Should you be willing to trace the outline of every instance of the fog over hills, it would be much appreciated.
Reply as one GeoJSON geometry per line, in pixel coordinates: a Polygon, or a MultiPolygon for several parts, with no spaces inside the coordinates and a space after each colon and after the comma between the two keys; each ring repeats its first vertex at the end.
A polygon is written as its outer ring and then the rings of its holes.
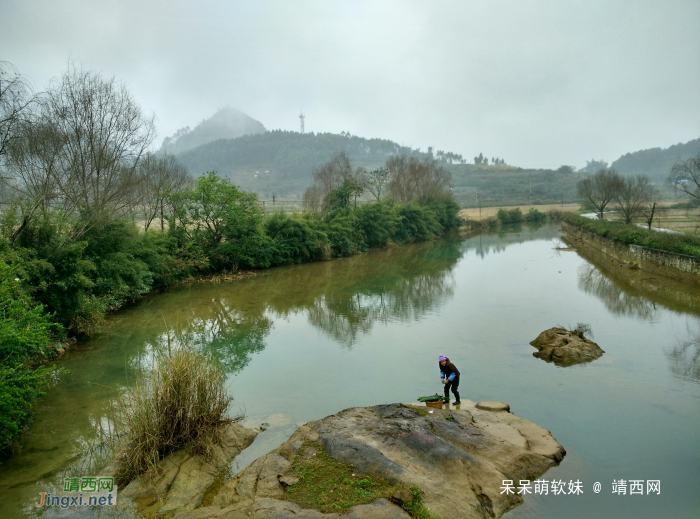
{"type": "Polygon", "coordinates": [[[192,129],[186,127],[179,130],[172,136],[165,138],[160,151],[174,154],[178,154],[204,144],[221,139],[232,139],[247,135],[264,133],[266,130],[263,124],[237,109],[228,106],[221,109],[208,119],[204,120],[192,129]]]}
{"type": "Polygon", "coordinates": [[[655,148],[647,149],[625,154],[611,164],[610,166],[622,174],[645,174],[655,179],[659,179],[666,176],[675,162],[697,156],[700,152],[700,138],[685,143],[681,143],[665,148],[655,148]]]}

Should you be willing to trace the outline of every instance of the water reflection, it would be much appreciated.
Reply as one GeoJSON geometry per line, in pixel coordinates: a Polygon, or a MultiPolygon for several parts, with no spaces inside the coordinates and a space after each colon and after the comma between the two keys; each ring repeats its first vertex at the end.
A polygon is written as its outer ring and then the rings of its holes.
{"type": "Polygon", "coordinates": [[[237,301],[230,301],[226,298],[217,299],[213,298],[210,304],[206,305],[204,309],[190,310],[191,314],[183,329],[179,330],[180,335],[185,338],[193,345],[200,348],[203,352],[213,355],[227,372],[232,373],[238,372],[246,366],[251,359],[252,355],[263,350],[265,346],[265,338],[269,333],[272,327],[272,320],[264,315],[263,308],[247,309],[236,306],[237,301]]]}
{"type": "Polygon", "coordinates": [[[529,224],[525,228],[522,225],[502,227],[497,233],[489,234],[482,234],[465,241],[462,248],[466,252],[472,250],[476,253],[476,255],[483,259],[490,253],[498,254],[504,252],[508,246],[536,240],[550,240],[559,239],[559,227],[551,225],[547,226],[529,224]]]}
{"type": "Polygon", "coordinates": [[[594,266],[590,264],[584,264],[580,267],[578,285],[584,292],[600,298],[607,309],[615,315],[635,317],[640,319],[651,320],[655,317],[657,308],[654,302],[643,297],[630,294],[594,266]]]}
{"type": "Polygon", "coordinates": [[[308,318],[310,323],[324,331],[327,335],[343,346],[349,348],[363,335],[368,334],[375,322],[387,323],[391,321],[407,322],[417,320],[439,306],[454,294],[454,281],[449,271],[443,271],[394,280],[391,287],[384,287],[377,289],[366,289],[349,296],[345,294],[332,293],[321,296],[314,301],[314,306],[308,309],[308,318]]]}
{"type": "Polygon", "coordinates": [[[678,341],[677,345],[670,350],[665,352],[671,372],[678,377],[692,380],[696,382],[700,382],[700,333],[696,332],[696,336],[690,340],[682,341],[678,341]]]}

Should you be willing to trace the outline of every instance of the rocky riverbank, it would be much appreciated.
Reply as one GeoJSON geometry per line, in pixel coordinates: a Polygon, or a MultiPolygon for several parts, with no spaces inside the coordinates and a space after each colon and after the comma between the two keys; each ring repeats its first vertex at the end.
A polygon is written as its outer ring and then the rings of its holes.
{"type": "Polygon", "coordinates": [[[157,473],[134,480],[119,495],[119,507],[111,513],[196,519],[290,518],[303,519],[339,517],[338,512],[347,518],[408,518],[418,507],[431,516],[445,518],[497,518],[523,501],[519,494],[502,493],[503,480],[534,480],[563,459],[565,450],[548,431],[534,423],[513,415],[505,403],[464,401],[458,408],[431,409],[420,403],[381,405],[363,408],[351,408],[300,427],[283,445],[255,461],[221,487],[207,492],[209,505],[201,507],[202,497],[212,484],[217,473],[254,440],[257,433],[236,424],[228,425],[224,443],[210,460],[189,455],[186,449],[173,453],[162,461],[157,473]],[[356,504],[335,500],[335,492],[342,493],[348,485],[361,498],[356,504]],[[309,485],[315,474],[328,474],[324,469],[342,471],[343,477],[325,477],[309,485]]]}

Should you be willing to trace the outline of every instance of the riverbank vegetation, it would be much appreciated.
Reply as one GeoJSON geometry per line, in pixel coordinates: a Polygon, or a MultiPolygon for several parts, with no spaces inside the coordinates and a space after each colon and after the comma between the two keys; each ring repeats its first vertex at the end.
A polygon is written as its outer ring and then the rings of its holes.
{"type": "Polygon", "coordinates": [[[616,242],[646,247],[671,252],[690,255],[700,258],[700,237],[693,236],[685,234],[662,232],[647,229],[617,221],[601,220],[594,220],[570,213],[566,213],[563,217],[563,221],[616,242]]]}
{"type": "Polygon", "coordinates": [[[124,486],[137,476],[155,468],[164,457],[180,448],[189,447],[193,453],[210,456],[214,445],[220,442],[221,427],[233,420],[226,415],[232,399],[225,389],[226,375],[215,363],[189,346],[178,346],[175,350],[159,353],[154,368],[148,377],[136,383],[121,402],[122,418],[126,433],[123,437],[124,450],[119,457],[118,485],[124,486]]]}
{"type": "Polygon", "coordinates": [[[31,418],[31,406],[36,399],[44,395],[53,376],[57,374],[56,370],[45,367],[33,368],[38,359],[48,359],[55,353],[51,350],[52,336],[61,333],[61,328],[52,322],[51,316],[46,313],[42,305],[34,303],[22,287],[20,278],[22,274],[18,267],[9,265],[4,261],[0,261],[0,451],[9,446],[31,418]]]}
{"type": "MultiPolygon", "coordinates": [[[[161,290],[183,279],[347,256],[370,248],[427,240],[459,227],[458,208],[449,191],[450,177],[436,160],[393,156],[385,167],[369,173],[353,166],[342,152],[317,169],[303,214],[265,213],[255,194],[247,193],[212,171],[193,181],[174,157],[148,153],[154,137],[153,118],[144,115],[125,87],[113,79],[72,67],[45,92],[31,97],[26,88],[2,89],[3,109],[0,156],[1,182],[6,203],[0,216],[0,305],[4,305],[6,331],[0,349],[7,350],[1,359],[0,406],[15,411],[2,414],[1,446],[8,444],[28,422],[30,403],[44,392],[50,369],[31,370],[51,357],[51,347],[58,339],[91,335],[100,329],[106,315],[155,290],[161,290]],[[366,191],[372,193],[372,203],[357,203],[366,191]]],[[[7,68],[0,67],[3,82],[8,76],[7,68]]]]}
{"type": "Polygon", "coordinates": [[[530,208],[527,213],[523,213],[520,207],[506,209],[500,208],[495,216],[491,215],[479,220],[470,219],[466,219],[463,224],[464,228],[474,233],[483,232],[490,232],[499,230],[504,225],[520,225],[524,223],[535,227],[543,225],[544,223],[557,222],[561,220],[563,212],[557,209],[551,209],[546,212],[540,211],[535,208],[530,208]]]}

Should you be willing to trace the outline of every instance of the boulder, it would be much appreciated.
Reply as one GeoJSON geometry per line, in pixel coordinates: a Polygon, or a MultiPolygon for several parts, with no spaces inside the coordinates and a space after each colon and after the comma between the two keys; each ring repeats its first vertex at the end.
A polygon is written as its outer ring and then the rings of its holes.
{"type": "Polygon", "coordinates": [[[156,470],[143,475],[129,483],[119,494],[119,500],[135,500],[149,496],[158,496],[158,501],[163,504],[157,508],[157,513],[188,511],[198,507],[206,490],[211,486],[217,474],[243,450],[251,444],[259,432],[242,426],[235,422],[224,426],[221,443],[214,446],[212,456],[207,458],[193,454],[187,448],[176,451],[162,460],[156,470]]]}
{"type": "Polygon", "coordinates": [[[583,336],[583,334],[575,330],[570,331],[563,328],[556,327],[547,330],[543,332],[534,340],[530,344],[539,350],[532,355],[548,362],[552,362],[556,365],[565,367],[581,363],[590,362],[602,356],[605,352],[594,342],[583,336]]]}
{"type": "MultiPolygon", "coordinates": [[[[464,400],[458,409],[435,409],[428,414],[423,404],[394,404],[350,409],[302,426],[280,447],[255,461],[223,486],[213,500],[213,506],[174,516],[178,519],[265,517],[307,519],[338,517],[299,507],[288,500],[287,486],[295,480],[291,462],[303,445],[303,456],[313,456],[317,450],[309,448],[313,443],[336,460],[352,464],[359,475],[377,476],[406,487],[417,486],[424,492],[423,501],[430,512],[440,517],[461,518],[497,518],[522,502],[522,495],[502,493],[503,480],[534,480],[563,459],[565,452],[546,429],[508,412],[506,404],[490,402],[483,406],[493,410],[479,409],[474,402],[464,400]]],[[[384,499],[350,508],[344,518],[408,518],[399,503],[411,498],[406,493],[395,495],[394,502],[384,499]]]]}

